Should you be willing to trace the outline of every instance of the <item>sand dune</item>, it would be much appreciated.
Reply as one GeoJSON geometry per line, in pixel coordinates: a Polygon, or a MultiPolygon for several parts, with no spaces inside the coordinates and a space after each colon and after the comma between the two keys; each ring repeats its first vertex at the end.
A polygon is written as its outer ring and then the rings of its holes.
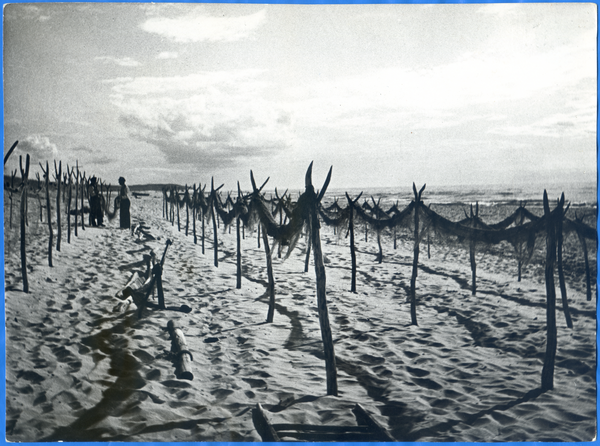
{"type": "MultiPolygon", "coordinates": [[[[388,234],[384,236],[384,262],[376,264],[377,244],[357,234],[358,264],[357,293],[350,293],[350,253],[345,236],[323,226],[321,233],[326,270],[329,313],[337,359],[339,397],[326,396],[325,370],[316,304],[314,268],[304,273],[304,238],[287,261],[273,255],[277,305],[273,324],[265,324],[268,305],[265,251],[257,247],[257,233],[247,229],[243,245],[243,288],[235,289],[235,230],[219,229],[219,268],[213,266],[212,234],[207,224],[206,250],[161,216],[161,197],[153,191],[150,196],[134,200],[133,219],[149,228],[150,238],[119,229],[117,219],[103,228],[85,228],[67,244],[64,227],[61,251],[53,253],[54,268],[47,265],[48,228],[30,208],[27,251],[30,293],[22,293],[17,223],[10,228],[5,210],[7,441],[261,441],[252,421],[252,408],[260,402],[274,423],[355,425],[352,407],[359,402],[398,441],[591,441],[596,435],[596,301],[586,301],[584,278],[577,266],[569,270],[567,287],[574,328],[568,329],[557,300],[558,345],[554,390],[539,392],[545,344],[545,290],[540,252],[526,268],[522,282],[516,281],[516,262],[509,246],[478,253],[478,292],[471,296],[468,248],[442,242],[431,244],[431,259],[422,253],[417,288],[419,326],[411,325],[407,296],[412,264],[412,238],[401,233],[395,250],[388,234]],[[163,281],[167,311],[148,307],[139,319],[136,304],[125,305],[120,293],[135,271],[144,272],[143,255],[153,251],[160,258],[167,239],[173,240],[164,264],[163,281]],[[171,319],[182,329],[193,357],[193,381],[177,379],[167,324],[171,319]],[[185,304],[191,312],[180,311],[185,304]]],[[[571,241],[569,259],[582,258],[575,242],[571,241]]],[[[595,268],[595,248],[590,257],[595,268]]]]}

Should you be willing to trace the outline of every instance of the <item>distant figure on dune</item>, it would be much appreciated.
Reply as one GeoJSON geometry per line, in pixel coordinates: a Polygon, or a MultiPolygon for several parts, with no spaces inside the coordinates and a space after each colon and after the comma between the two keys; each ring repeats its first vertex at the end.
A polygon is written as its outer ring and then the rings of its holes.
{"type": "Polygon", "coordinates": [[[119,179],[119,183],[121,186],[120,191],[118,197],[120,212],[120,228],[130,228],[130,201],[128,195],[128,188],[125,184],[125,178],[121,177],[119,179]]]}
{"type": "Polygon", "coordinates": [[[90,207],[89,222],[90,226],[95,226],[104,227],[103,220],[104,197],[99,193],[98,188],[97,179],[94,175],[94,177],[90,178],[90,183],[92,190],[90,191],[89,200],[90,207]]]}

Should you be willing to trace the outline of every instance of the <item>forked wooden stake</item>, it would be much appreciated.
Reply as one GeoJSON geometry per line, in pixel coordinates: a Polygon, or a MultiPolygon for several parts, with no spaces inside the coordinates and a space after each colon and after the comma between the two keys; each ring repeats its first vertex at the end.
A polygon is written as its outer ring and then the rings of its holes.
{"type": "Polygon", "coordinates": [[[327,384],[327,395],[337,396],[338,392],[336,372],[336,363],[331,330],[329,322],[326,295],[326,276],[320,240],[320,225],[318,217],[318,207],[325,194],[331,178],[332,170],[331,167],[322,189],[317,197],[312,184],[312,161],[305,176],[305,193],[308,199],[309,212],[311,224],[311,238],[317,285],[317,300],[320,326],[324,349],[324,353],[326,366],[327,384]]]}
{"type": "Polygon", "coordinates": [[[414,253],[412,271],[410,286],[411,319],[411,325],[418,325],[416,311],[416,282],[418,271],[419,247],[420,242],[419,227],[419,216],[421,201],[421,196],[426,186],[424,184],[418,193],[415,185],[413,182],[413,190],[415,198],[414,217],[414,253]]]}
{"type": "Polygon", "coordinates": [[[352,200],[346,192],[346,196],[350,210],[349,219],[350,250],[351,256],[351,292],[356,293],[356,270],[357,266],[356,257],[356,253],[354,235],[354,207],[362,195],[362,191],[356,199],[352,200]]]}
{"type": "MultiPolygon", "coordinates": [[[[553,389],[553,380],[557,342],[557,336],[555,306],[556,298],[554,279],[554,271],[556,256],[556,227],[555,215],[550,211],[547,193],[548,192],[544,191],[543,201],[544,207],[544,215],[546,219],[546,228],[547,232],[546,243],[546,247],[547,251],[546,256],[545,277],[547,301],[546,321],[547,333],[546,350],[542,372],[541,381],[541,387],[543,391],[549,390],[553,389]]],[[[561,208],[564,203],[564,199],[559,205],[561,208]]]]}
{"type": "Polygon", "coordinates": [[[39,163],[45,178],[46,199],[47,215],[48,224],[49,230],[49,235],[48,258],[48,263],[51,268],[53,266],[52,261],[53,234],[52,223],[50,199],[49,188],[49,165],[47,160],[45,170],[41,163],[39,163]]]}

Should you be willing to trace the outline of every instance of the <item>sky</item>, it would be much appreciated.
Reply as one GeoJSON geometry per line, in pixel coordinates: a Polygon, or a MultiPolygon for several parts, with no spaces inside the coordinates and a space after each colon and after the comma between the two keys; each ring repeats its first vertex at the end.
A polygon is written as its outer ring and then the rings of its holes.
{"type": "Polygon", "coordinates": [[[5,169],[5,175],[18,168],[19,154],[32,156],[31,178],[40,171],[38,163],[61,161],[115,185],[120,175],[131,185],[152,183],[205,184],[213,180],[229,190],[250,188],[250,169],[260,185],[268,176],[270,188],[302,188],[307,165],[314,160],[313,181],[318,189],[332,165],[331,188],[384,187],[410,188],[413,182],[430,185],[517,184],[560,182],[596,182],[597,62],[596,4],[584,3],[319,5],[114,3],[13,3],[4,6],[4,153],[16,140],[20,142],[5,169]]]}

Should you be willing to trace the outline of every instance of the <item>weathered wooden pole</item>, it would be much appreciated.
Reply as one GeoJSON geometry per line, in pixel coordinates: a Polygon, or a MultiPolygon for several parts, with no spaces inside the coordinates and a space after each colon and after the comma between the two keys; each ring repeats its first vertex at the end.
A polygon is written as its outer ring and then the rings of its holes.
{"type": "Polygon", "coordinates": [[[57,224],[57,237],[56,250],[60,252],[61,244],[61,236],[62,232],[61,227],[61,213],[60,209],[61,197],[61,189],[62,167],[62,161],[59,161],[58,170],[55,159],[54,162],[55,177],[57,186],[56,197],[56,202],[57,224]]]}
{"type": "Polygon", "coordinates": [[[238,181],[238,197],[236,207],[236,246],[237,250],[236,257],[236,289],[241,289],[242,276],[241,253],[241,245],[240,222],[240,217],[241,207],[243,203],[243,199],[240,186],[238,181]]]}
{"type": "Polygon", "coordinates": [[[176,201],[177,219],[177,224],[178,232],[182,231],[181,230],[180,213],[180,201],[179,192],[177,189],[175,197],[176,201]]]}
{"type": "Polygon", "coordinates": [[[40,194],[41,190],[42,190],[41,181],[39,174],[40,173],[36,173],[36,177],[38,182],[38,189],[36,193],[36,197],[38,201],[39,215],[40,224],[41,223],[43,223],[43,207],[40,194]]]}
{"type": "Polygon", "coordinates": [[[201,224],[202,234],[201,241],[202,253],[204,256],[205,252],[205,214],[204,209],[201,209],[201,224]]]}
{"type": "MultiPolygon", "coordinates": [[[[470,260],[470,265],[472,273],[472,296],[476,295],[476,257],[475,259],[476,251],[476,243],[473,234],[471,234],[469,242],[470,260]]],[[[477,226],[476,219],[478,216],[478,201],[476,204],[476,210],[474,214],[472,204],[470,210],[471,222],[471,227],[473,231],[477,226]]]]}
{"type": "Polygon", "coordinates": [[[77,238],[78,234],[78,211],[79,185],[80,173],[78,167],[78,162],[76,159],[76,163],[75,196],[75,206],[74,227],[74,234],[77,238]]]}
{"type": "Polygon", "coordinates": [[[28,293],[29,289],[27,274],[26,247],[26,227],[27,197],[28,181],[30,162],[30,157],[27,153],[26,158],[25,169],[23,169],[22,158],[20,155],[19,160],[23,188],[21,193],[20,214],[20,240],[21,262],[21,268],[23,284],[23,292],[28,293]]]}
{"type": "Polygon", "coordinates": [[[185,233],[186,237],[188,236],[189,226],[189,203],[190,199],[187,184],[186,183],[184,197],[186,209],[186,218],[185,233]]]}
{"type": "Polygon", "coordinates": [[[70,216],[72,197],[72,186],[73,168],[69,169],[67,164],[68,180],[68,193],[66,209],[67,227],[67,243],[71,243],[71,220],[70,216]]]}
{"type": "Polygon", "coordinates": [[[306,173],[305,181],[306,195],[307,195],[309,216],[311,223],[311,238],[317,285],[317,300],[320,326],[324,349],[324,353],[326,366],[327,388],[327,395],[338,396],[338,390],[336,372],[336,362],[331,330],[329,322],[326,295],[326,276],[320,240],[320,225],[318,217],[318,207],[326,191],[330,181],[332,172],[332,168],[330,168],[327,178],[318,196],[316,195],[312,182],[312,161],[306,173]]]}
{"type": "MultiPolygon", "coordinates": [[[[381,238],[381,230],[378,226],[376,229],[378,248],[377,262],[380,264],[382,263],[383,255],[382,251],[381,238]]],[[[373,202],[377,222],[379,222],[380,218],[380,211],[379,206],[381,199],[380,197],[376,203],[373,197],[371,195],[371,198],[373,202]]]]}
{"type": "Polygon", "coordinates": [[[198,199],[196,187],[195,182],[193,185],[192,206],[192,210],[193,234],[194,244],[197,244],[196,221],[197,219],[197,213],[198,199]]]}
{"type": "Polygon", "coordinates": [[[351,292],[356,293],[356,274],[357,270],[356,253],[354,235],[354,207],[358,200],[362,196],[362,191],[355,200],[351,199],[346,192],[346,197],[348,202],[349,210],[349,227],[350,243],[351,265],[351,292]]]}
{"type": "Polygon", "coordinates": [[[85,231],[85,225],[84,220],[85,222],[84,213],[84,204],[85,186],[86,184],[85,171],[82,176],[81,185],[81,229],[85,231]]]}
{"type": "Polygon", "coordinates": [[[568,328],[573,328],[573,325],[570,313],[568,301],[567,292],[564,275],[562,258],[563,238],[563,220],[566,212],[560,204],[562,202],[564,205],[564,193],[563,193],[559,202],[558,213],[556,217],[556,232],[557,254],[557,266],[562,304],[566,322],[568,328]]]}
{"type": "Polygon", "coordinates": [[[218,190],[222,188],[223,184],[215,189],[214,186],[214,178],[211,178],[211,186],[210,207],[210,211],[212,215],[213,231],[214,253],[214,266],[218,268],[218,241],[217,228],[218,230],[216,218],[215,200],[217,199],[217,195],[218,190]]]}
{"type": "Polygon", "coordinates": [[[272,263],[272,253],[269,245],[267,231],[265,227],[263,227],[262,234],[266,258],[267,266],[268,285],[267,290],[269,297],[269,305],[267,317],[267,323],[271,323],[273,322],[275,306],[275,286],[272,263]]]}
{"type": "Polygon", "coordinates": [[[414,251],[410,289],[411,315],[411,325],[418,325],[416,311],[416,282],[418,271],[419,247],[420,242],[419,227],[419,217],[421,200],[421,196],[426,186],[425,184],[418,193],[415,185],[413,182],[413,190],[415,198],[414,217],[414,251]]]}
{"type": "Polygon", "coordinates": [[[178,328],[173,320],[169,320],[167,327],[171,338],[172,344],[171,351],[177,356],[176,375],[179,379],[193,380],[193,376],[191,364],[193,358],[191,352],[190,352],[186,343],[185,337],[181,329],[178,328]]]}
{"type": "Polygon", "coordinates": [[[546,292],[547,297],[546,318],[547,335],[546,350],[542,372],[541,381],[541,387],[543,391],[549,390],[553,389],[553,380],[557,342],[557,334],[555,309],[556,299],[554,279],[554,271],[556,255],[556,223],[554,215],[550,211],[547,193],[548,192],[544,191],[543,201],[544,209],[544,215],[546,219],[546,247],[547,251],[546,256],[545,274],[546,292]]]}
{"type": "Polygon", "coordinates": [[[51,215],[52,211],[51,209],[49,187],[50,187],[49,176],[49,164],[47,160],[45,170],[40,162],[40,166],[43,172],[45,178],[46,200],[47,216],[49,231],[48,259],[48,263],[51,268],[52,266],[52,258],[53,238],[52,219],[51,215]]]}

